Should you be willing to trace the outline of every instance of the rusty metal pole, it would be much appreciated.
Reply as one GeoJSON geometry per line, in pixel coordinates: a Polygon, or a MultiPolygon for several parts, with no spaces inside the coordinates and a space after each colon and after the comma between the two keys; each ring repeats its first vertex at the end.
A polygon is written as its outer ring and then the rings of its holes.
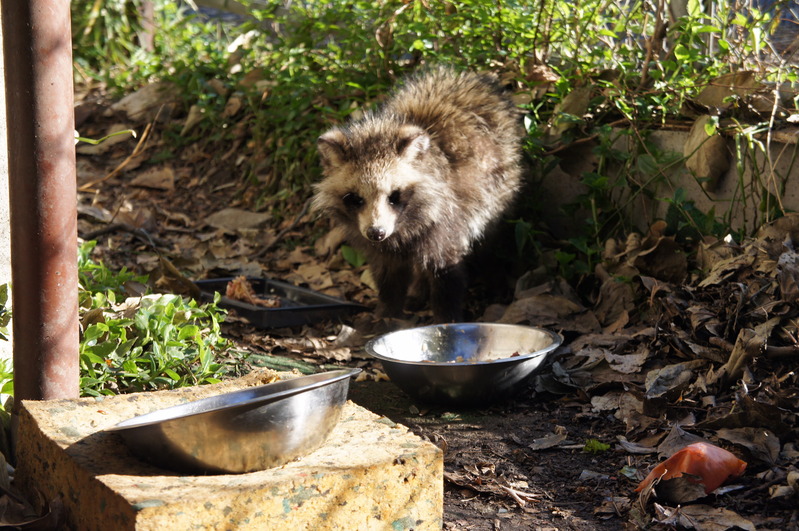
{"type": "Polygon", "coordinates": [[[70,8],[70,0],[2,0],[2,13],[9,156],[8,160],[11,233],[15,400],[71,398],[79,395],[77,240],[76,184],[70,8]]]}

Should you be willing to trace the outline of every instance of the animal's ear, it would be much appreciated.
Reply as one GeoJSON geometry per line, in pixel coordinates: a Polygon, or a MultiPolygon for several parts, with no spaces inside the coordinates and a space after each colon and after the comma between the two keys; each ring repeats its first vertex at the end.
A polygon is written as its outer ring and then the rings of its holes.
{"type": "Polygon", "coordinates": [[[398,154],[402,157],[410,160],[414,159],[423,154],[429,149],[430,143],[430,138],[424,129],[414,125],[404,125],[400,128],[396,146],[398,154]]]}
{"type": "Polygon", "coordinates": [[[326,167],[333,167],[343,164],[346,160],[345,146],[347,142],[347,138],[344,132],[340,129],[335,128],[329,131],[320,136],[317,141],[317,145],[322,164],[326,167]]]}

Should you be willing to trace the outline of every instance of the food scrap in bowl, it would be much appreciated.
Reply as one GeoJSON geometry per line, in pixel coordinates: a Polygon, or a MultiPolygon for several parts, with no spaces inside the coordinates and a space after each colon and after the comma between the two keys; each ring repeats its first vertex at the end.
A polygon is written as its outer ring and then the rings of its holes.
{"type": "Polygon", "coordinates": [[[281,306],[280,298],[276,296],[260,297],[256,295],[252,286],[248,279],[244,276],[238,276],[227,283],[225,296],[229,298],[255,305],[270,308],[277,308],[281,306]]]}

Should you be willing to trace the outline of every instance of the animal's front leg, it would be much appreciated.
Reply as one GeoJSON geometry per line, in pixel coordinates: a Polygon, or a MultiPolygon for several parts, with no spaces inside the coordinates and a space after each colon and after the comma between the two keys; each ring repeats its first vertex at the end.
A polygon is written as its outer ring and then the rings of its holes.
{"type": "Polygon", "coordinates": [[[462,318],[464,301],[467,284],[467,276],[465,267],[462,262],[436,272],[431,279],[431,304],[434,317],[437,322],[459,322],[462,318]]]}
{"type": "Polygon", "coordinates": [[[381,318],[385,317],[396,318],[402,317],[404,305],[413,273],[412,268],[409,264],[399,260],[393,261],[389,257],[379,263],[370,265],[371,270],[379,292],[379,304],[377,316],[381,318]]]}

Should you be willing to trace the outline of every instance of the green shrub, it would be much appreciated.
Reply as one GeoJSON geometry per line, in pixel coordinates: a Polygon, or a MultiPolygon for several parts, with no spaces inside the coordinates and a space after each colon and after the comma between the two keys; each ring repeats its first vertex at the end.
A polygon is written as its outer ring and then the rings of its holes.
{"type": "MultiPolygon", "coordinates": [[[[81,393],[85,395],[111,394],[179,387],[218,382],[224,368],[217,360],[217,355],[227,350],[230,346],[220,333],[219,324],[221,315],[215,304],[198,305],[195,301],[187,301],[178,295],[148,295],[137,301],[138,305],[128,318],[125,311],[105,312],[101,321],[89,325],[84,331],[80,347],[81,393]]],[[[99,305],[112,302],[100,296],[93,299],[99,305]]]]}
{"type": "Polygon", "coordinates": [[[220,326],[225,314],[217,305],[219,296],[213,302],[201,304],[174,294],[154,294],[124,299],[125,285],[132,281],[146,284],[146,277],[136,277],[124,269],[118,272],[111,271],[101,262],[93,261],[89,255],[97,242],[88,242],[81,246],[79,257],[79,276],[81,284],[81,319],[83,326],[80,348],[81,395],[111,394],[179,387],[215,382],[230,369],[217,360],[232,349],[232,344],[221,335],[220,326]]]}

